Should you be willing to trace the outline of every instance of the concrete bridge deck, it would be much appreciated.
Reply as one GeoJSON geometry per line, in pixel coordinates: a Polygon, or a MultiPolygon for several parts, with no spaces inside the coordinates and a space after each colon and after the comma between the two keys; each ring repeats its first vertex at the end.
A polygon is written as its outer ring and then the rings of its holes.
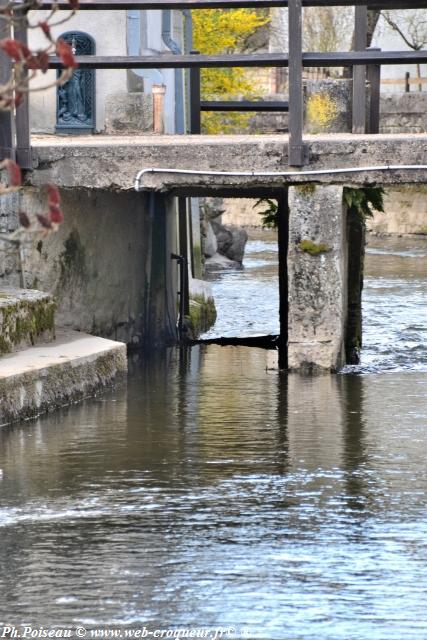
{"type": "MultiPolygon", "coordinates": [[[[98,135],[74,137],[64,136],[33,136],[32,143],[35,171],[27,178],[35,186],[51,181],[64,188],[83,188],[119,191],[133,190],[135,176],[141,169],[153,167],[196,170],[258,172],[279,172],[288,170],[288,136],[282,135],[177,136],[171,135],[111,136],[98,135]]],[[[382,134],[378,135],[323,134],[304,136],[311,162],[305,168],[311,170],[405,164],[405,165],[427,164],[427,134],[399,135],[382,134]]],[[[237,188],[248,191],[313,181],[325,184],[384,184],[427,183],[427,172],[423,170],[400,170],[394,171],[330,175],[291,177],[214,177],[166,174],[152,174],[144,176],[144,187],[160,190],[180,190],[197,195],[216,189],[237,188]]]]}

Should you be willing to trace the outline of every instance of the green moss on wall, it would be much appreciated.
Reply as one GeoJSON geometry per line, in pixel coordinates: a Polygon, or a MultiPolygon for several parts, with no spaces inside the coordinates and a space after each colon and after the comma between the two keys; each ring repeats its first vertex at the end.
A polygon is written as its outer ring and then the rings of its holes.
{"type": "Polygon", "coordinates": [[[301,194],[308,197],[314,194],[316,190],[316,185],[312,183],[308,183],[306,184],[302,184],[294,187],[301,194]]]}
{"type": "Polygon", "coordinates": [[[56,304],[50,297],[45,300],[41,300],[31,301],[27,300],[15,301],[0,308],[0,356],[9,353],[21,345],[28,344],[34,345],[38,339],[50,333],[53,338],[54,335],[56,304]]]}
{"type": "Polygon", "coordinates": [[[208,330],[215,323],[217,315],[215,305],[213,298],[206,298],[201,295],[194,295],[190,300],[189,316],[186,317],[186,322],[189,338],[194,339],[198,337],[202,333],[208,330]]]}
{"type": "Polygon", "coordinates": [[[309,239],[305,239],[300,242],[298,246],[299,246],[300,250],[313,256],[317,256],[331,251],[331,247],[324,243],[315,243],[309,239]]]}
{"type": "Polygon", "coordinates": [[[60,277],[62,285],[65,285],[70,279],[74,278],[80,280],[84,280],[86,276],[86,260],[85,249],[81,242],[80,236],[77,230],[73,229],[67,238],[64,243],[64,250],[59,256],[59,263],[61,272],[60,277]]]}

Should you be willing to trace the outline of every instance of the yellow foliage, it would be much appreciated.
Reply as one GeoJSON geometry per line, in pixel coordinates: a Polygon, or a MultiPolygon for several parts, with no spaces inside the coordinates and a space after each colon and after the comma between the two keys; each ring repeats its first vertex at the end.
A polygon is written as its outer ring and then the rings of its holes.
{"type": "MultiPolygon", "coordinates": [[[[264,12],[242,9],[225,10],[221,9],[193,11],[194,48],[204,54],[230,54],[239,50],[247,39],[257,28],[266,24],[269,19],[264,12]]],[[[255,97],[255,88],[245,69],[239,68],[232,68],[216,69],[211,68],[202,70],[201,75],[202,100],[212,100],[237,99],[243,96],[247,98],[255,97]]],[[[203,130],[208,133],[232,132],[245,125],[251,116],[247,114],[229,114],[225,115],[207,112],[202,115],[203,130]]]]}
{"type": "Polygon", "coordinates": [[[309,97],[307,105],[307,116],[309,123],[321,129],[327,128],[338,115],[338,111],[337,106],[333,99],[325,93],[318,93],[309,97]]]}

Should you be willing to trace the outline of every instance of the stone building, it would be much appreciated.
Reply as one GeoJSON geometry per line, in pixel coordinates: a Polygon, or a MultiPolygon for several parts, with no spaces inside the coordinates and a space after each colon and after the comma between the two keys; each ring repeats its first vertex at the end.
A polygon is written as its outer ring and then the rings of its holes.
{"type": "MultiPolygon", "coordinates": [[[[97,70],[93,72],[78,70],[68,85],[58,91],[56,87],[31,94],[31,124],[33,133],[79,133],[90,132],[115,134],[144,132],[152,130],[152,85],[165,85],[164,129],[166,133],[183,133],[186,125],[185,88],[185,73],[181,70],[97,70]],[[70,113],[68,103],[71,99],[74,103],[74,114],[70,113]]],[[[56,37],[62,36],[71,44],[78,54],[94,53],[107,56],[150,55],[165,53],[181,53],[191,48],[191,12],[166,10],[160,11],[123,10],[115,11],[92,10],[80,12],[62,25],[55,26],[52,31],[56,37]]],[[[41,48],[47,44],[40,29],[32,29],[30,33],[30,44],[36,48],[41,48]]],[[[39,84],[46,85],[46,79],[55,81],[56,71],[50,71],[38,80],[39,84]]],[[[47,10],[32,12],[31,19],[34,23],[45,18],[47,10]]],[[[57,12],[56,23],[66,16],[66,11],[57,12]]]]}

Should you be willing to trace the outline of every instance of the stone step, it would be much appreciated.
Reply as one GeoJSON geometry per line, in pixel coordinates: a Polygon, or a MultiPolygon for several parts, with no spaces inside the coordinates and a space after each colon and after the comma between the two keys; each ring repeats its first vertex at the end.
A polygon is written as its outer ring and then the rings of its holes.
{"type": "Polygon", "coordinates": [[[57,337],[53,342],[28,348],[0,358],[0,426],[19,420],[31,418],[91,395],[126,374],[127,368],[126,344],[93,336],[79,332],[57,329],[57,337]]]}
{"type": "Polygon", "coordinates": [[[1,286],[0,291],[0,356],[43,342],[49,342],[55,339],[55,319],[56,303],[51,295],[35,290],[20,289],[1,286]]]}

